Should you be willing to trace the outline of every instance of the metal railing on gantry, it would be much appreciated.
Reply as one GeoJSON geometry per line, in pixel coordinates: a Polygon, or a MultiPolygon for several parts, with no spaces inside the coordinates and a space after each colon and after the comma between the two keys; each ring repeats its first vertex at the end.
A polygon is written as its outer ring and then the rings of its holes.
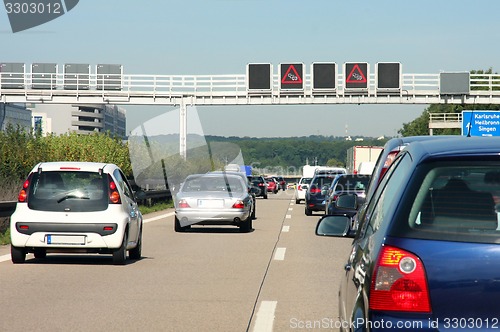
{"type": "Polygon", "coordinates": [[[12,73],[0,72],[0,102],[11,103],[93,104],[154,105],[269,105],[338,104],[500,104],[500,76],[493,74],[470,74],[469,91],[462,93],[443,93],[440,84],[440,74],[401,74],[400,88],[388,91],[377,89],[377,78],[375,73],[367,74],[366,89],[347,89],[344,75],[337,76],[335,89],[314,89],[312,74],[305,74],[303,80],[303,88],[293,91],[281,89],[280,75],[272,73],[270,88],[266,91],[252,91],[248,85],[248,78],[246,74],[236,75],[134,75],[123,74],[106,76],[97,74],[72,74],[70,79],[67,74],[55,73],[12,73]]]}

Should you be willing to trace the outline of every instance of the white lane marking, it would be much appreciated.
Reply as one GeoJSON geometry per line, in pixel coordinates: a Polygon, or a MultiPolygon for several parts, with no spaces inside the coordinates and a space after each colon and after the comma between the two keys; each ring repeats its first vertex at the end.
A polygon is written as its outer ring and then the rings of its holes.
{"type": "Polygon", "coordinates": [[[170,217],[176,214],[174,213],[176,212],[172,212],[168,213],[145,219],[143,219],[143,223],[146,223],[158,220],[165,218],[170,217]]]}
{"type": "Polygon", "coordinates": [[[282,232],[289,232],[290,228],[290,226],[283,226],[282,228],[282,232]]]}
{"type": "Polygon", "coordinates": [[[285,219],[286,218],[287,219],[291,219],[291,215],[286,215],[285,219]]]}
{"type": "MultiPolygon", "coordinates": [[[[175,212],[172,212],[168,213],[145,219],[143,219],[143,223],[146,223],[155,221],[169,217],[175,215],[175,212]]],[[[0,264],[1,262],[10,261],[11,259],[11,255],[9,254],[5,254],[7,255],[1,255],[0,258],[0,264]]]]}
{"type": "Polygon", "coordinates": [[[276,248],[275,254],[274,256],[274,260],[284,260],[286,251],[286,248],[276,248]]]}
{"type": "Polygon", "coordinates": [[[275,312],[277,304],[277,301],[262,301],[256,315],[256,319],[253,331],[256,332],[271,332],[273,329],[273,325],[275,317],[275,312]]]}
{"type": "Polygon", "coordinates": [[[293,208],[289,207],[291,208],[288,208],[289,211],[293,211],[293,208]]]}

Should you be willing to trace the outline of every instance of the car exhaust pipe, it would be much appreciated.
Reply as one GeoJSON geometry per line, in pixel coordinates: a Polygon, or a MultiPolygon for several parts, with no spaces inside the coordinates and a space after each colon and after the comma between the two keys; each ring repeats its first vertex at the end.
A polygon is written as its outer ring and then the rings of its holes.
{"type": "Polygon", "coordinates": [[[237,223],[241,222],[241,219],[237,217],[235,219],[234,217],[234,222],[237,223]]]}

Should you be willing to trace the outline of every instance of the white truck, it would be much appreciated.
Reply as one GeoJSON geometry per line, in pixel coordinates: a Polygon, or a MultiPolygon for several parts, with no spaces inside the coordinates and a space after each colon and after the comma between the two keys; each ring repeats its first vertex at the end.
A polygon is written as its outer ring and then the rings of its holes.
{"type": "Polygon", "coordinates": [[[383,146],[353,146],[347,150],[346,166],[348,173],[353,174],[371,174],[378,158],[383,149],[383,146]]]}

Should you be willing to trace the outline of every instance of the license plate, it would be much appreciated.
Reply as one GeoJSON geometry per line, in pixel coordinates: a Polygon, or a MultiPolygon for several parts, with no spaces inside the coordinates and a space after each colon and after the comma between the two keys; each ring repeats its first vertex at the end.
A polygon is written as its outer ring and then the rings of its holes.
{"type": "Polygon", "coordinates": [[[47,244],[58,245],[83,245],[85,244],[86,236],[74,235],[48,235],[47,234],[46,239],[47,244]]]}
{"type": "Polygon", "coordinates": [[[198,207],[207,208],[222,208],[224,205],[224,201],[222,200],[198,200],[198,207]]]}

